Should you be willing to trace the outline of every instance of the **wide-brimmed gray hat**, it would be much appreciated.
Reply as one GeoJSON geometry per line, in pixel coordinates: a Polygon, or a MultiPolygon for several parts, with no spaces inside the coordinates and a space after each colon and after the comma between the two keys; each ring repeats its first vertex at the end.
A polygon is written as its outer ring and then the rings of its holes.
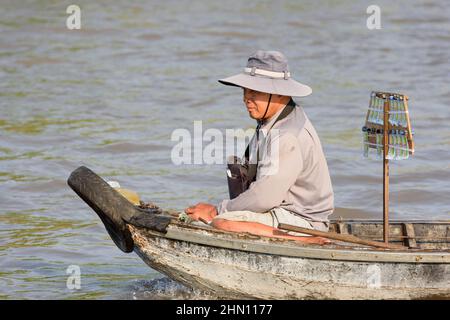
{"type": "Polygon", "coordinates": [[[309,86],[300,83],[292,79],[289,71],[287,59],[281,52],[275,51],[266,51],[258,50],[248,58],[248,61],[243,73],[219,80],[222,84],[241,87],[272,94],[277,94],[286,96],[301,97],[307,96],[311,94],[312,90],[309,86]]]}

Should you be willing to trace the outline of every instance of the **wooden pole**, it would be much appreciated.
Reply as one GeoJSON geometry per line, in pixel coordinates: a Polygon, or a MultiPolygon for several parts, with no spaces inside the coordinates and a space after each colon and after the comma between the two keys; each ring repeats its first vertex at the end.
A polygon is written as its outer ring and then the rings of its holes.
{"type": "Polygon", "coordinates": [[[390,101],[389,97],[384,95],[385,99],[384,104],[384,110],[383,133],[383,239],[384,243],[389,244],[389,161],[387,158],[389,150],[389,119],[390,101]]]}
{"type": "Polygon", "coordinates": [[[327,232],[311,229],[304,228],[296,226],[281,223],[278,225],[278,229],[297,232],[327,238],[344,242],[352,243],[375,247],[379,248],[390,249],[404,250],[409,249],[403,245],[391,244],[385,244],[387,243],[377,241],[362,239],[352,235],[346,234],[340,234],[332,232],[327,232]]]}

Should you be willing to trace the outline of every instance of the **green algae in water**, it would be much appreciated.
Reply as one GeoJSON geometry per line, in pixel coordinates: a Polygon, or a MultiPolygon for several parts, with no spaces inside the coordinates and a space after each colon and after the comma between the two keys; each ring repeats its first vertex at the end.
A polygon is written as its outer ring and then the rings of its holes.
{"type": "Polygon", "coordinates": [[[320,136],[322,140],[322,145],[338,145],[348,147],[358,148],[361,144],[360,137],[360,133],[359,129],[352,128],[346,129],[334,132],[321,132],[320,136]]]}
{"type": "Polygon", "coordinates": [[[0,161],[3,160],[9,160],[28,159],[32,159],[38,157],[40,157],[44,155],[44,153],[40,151],[30,151],[17,155],[12,155],[0,157],[0,161]]]}
{"type": "Polygon", "coordinates": [[[6,131],[23,134],[35,135],[41,133],[45,130],[50,126],[64,126],[71,125],[75,128],[83,127],[87,124],[95,123],[98,120],[94,119],[82,119],[78,120],[62,119],[54,119],[39,117],[37,117],[30,120],[22,122],[8,121],[0,119],[0,128],[6,131]]]}
{"type": "Polygon", "coordinates": [[[11,248],[32,247],[44,247],[53,246],[58,243],[58,238],[64,237],[68,237],[67,233],[74,234],[73,231],[79,229],[96,225],[96,223],[70,219],[59,219],[40,215],[39,213],[47,211],[47,209],[41,208],[42,209],[26,210],[29,212],[11,212],[0,215],[0,225],[9,227],[2,229],[0,235],[1,242],[3,243],[0,247],[0,251],[6,250],[11,248]],[[67,230],[67,232],[61,233],[62,230],[67,230]]]}

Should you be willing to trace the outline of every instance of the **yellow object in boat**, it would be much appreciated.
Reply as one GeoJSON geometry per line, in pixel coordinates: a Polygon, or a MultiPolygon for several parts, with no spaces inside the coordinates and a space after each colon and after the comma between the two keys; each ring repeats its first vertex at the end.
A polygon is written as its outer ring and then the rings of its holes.
{"type": "Polygon", "coordinates": [[[118,182],[114,181],[108,181],[107,183],[124,197],[130,202],[134,205],[140,205],[140,199],[139,195],[135,192],[131,190],[123,188],[122,189],[120,185],[118,182]]]}
{"type": "Polygon", "coordinates": [[[134,205],[138,205],[140,204],[140,200],[139,195],[135,192],[131,190],[123,188],[116,188],[114,189],[118,192],[130,202],[134,205]]]}

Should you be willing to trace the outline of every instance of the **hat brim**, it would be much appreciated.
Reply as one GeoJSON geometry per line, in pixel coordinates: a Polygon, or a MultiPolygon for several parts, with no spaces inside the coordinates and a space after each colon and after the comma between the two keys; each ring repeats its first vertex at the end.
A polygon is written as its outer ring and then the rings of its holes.
{"type": "Polygon", "coordinates": [[[254,76],[245,73],[242,73],[226,78],[218,80],[221,84],[240,87],[251,89],[257,91],[273,94],[277,94],[286,96],[299,97],[304,97],[309,95],[312,93],[312,89],[308,86],[300,83],[292,79],[275,79],[256,75],[254,76]]]}

